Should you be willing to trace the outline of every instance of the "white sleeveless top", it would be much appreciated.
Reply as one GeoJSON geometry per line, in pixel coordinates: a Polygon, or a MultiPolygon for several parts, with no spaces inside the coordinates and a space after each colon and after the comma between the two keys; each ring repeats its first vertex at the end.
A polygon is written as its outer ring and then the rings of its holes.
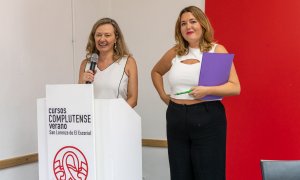
{"type": "Polygon", "coordinates": [[[102,71],[96,66],[96,71],[97,71],[94,77],[94,83],[93,81],[94,89],[94,94],[95,98],[102,99],[109,99],[122,98],[126,100],[127,100],[127,94],[128,76],[125,72],[125,67],[127,62],[128,56],[124,56],[119,60],[116,61],[102,71]]]}
{"type": "MultiPolygon", "coordinates": [[[[180,56],[176,55],[172,61],[172,65],[169,71],[169,82],[171,93],[171,98],[178,99],[194,100],[195,98],[187,93],[186,94],[176,95],[174,94],[190,90],[193,87],[198,86],[199,77],[200,73],[202,58],[203,54],[200,50],[199,48],[190,48],[189,46],[189,51],[187,55],[180,56]],[[191,64],[185,64],[181,61],[188,60],[190,59],[195,59],[199,61],[199,63],[191,64]]],[[[214,44],[212,48],[209,52],[214,52],[217,45],[218,44],[214,44]]]]}

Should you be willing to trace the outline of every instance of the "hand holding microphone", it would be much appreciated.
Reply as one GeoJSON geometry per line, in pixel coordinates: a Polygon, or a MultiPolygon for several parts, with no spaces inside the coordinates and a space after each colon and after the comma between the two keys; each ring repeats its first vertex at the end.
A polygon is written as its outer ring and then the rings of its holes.
{"type": "Polygon", "coordinates": [[[93,53],[90,59],[90,67],[88,71],[86,73],[86,80],[87,78],[86,84],[91,84],[93,81],[95,69],[96,66],[98,61],[98,55],[95,53],[93,53]]]}

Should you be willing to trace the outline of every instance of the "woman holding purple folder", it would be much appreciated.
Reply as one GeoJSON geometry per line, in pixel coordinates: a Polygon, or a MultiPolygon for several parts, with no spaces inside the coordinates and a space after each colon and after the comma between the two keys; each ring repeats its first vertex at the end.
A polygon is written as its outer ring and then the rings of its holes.
{"type": "Polygon", "coordinates": [[[226,49],[222,45],[214,43],[213,29],[206,15],[197,7],[193,6],[185,7],[180,13],[175,28],[175,35],[176,45],[166,52],[153,69],[151,73],[153,83],[160,97],[169,106],[166,113],[167,125],[168,151],[170,168],[171,180],[225,180],[226,136],[226,116],[223,104],[217,99],[209,101],[200,100],[207,95],[224,96],[240,95],[240,85],[234,65],[232,64],[228,80],[225,84],[214,86],[198,86],[199,76],[203,52],[216,53],[227,53],[226,49]],[[163,76],[169,71],[170,94],[166,93],[163,84],[163,76]]]}

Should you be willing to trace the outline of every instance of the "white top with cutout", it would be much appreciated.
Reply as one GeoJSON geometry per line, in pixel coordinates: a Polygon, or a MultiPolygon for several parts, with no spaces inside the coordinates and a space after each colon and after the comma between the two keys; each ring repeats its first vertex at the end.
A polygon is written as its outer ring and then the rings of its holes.
{"type": "MultiPolygon", "coordinates": [[[[176,55],[172,61],[172,66],[169,72],[169,83],[171,90],[171,98],[178,99],[194,100],[195,98],[187,93],[186,94],[176,95],[174,94],[190,90],[193,87],[198,86],[199,77],[200,73],[202,57],[203,53],[197,48],[190,48],[189,46],[189,51],[187,55],[181,56],[176,55]],[[185,60],[198,60],[199,62],[192,64],[185,64],[183,61],[185,60]]],[[[209,52],[214,52],[217,45],[218,44],[214,44],[212,48],[209,52]]]]}

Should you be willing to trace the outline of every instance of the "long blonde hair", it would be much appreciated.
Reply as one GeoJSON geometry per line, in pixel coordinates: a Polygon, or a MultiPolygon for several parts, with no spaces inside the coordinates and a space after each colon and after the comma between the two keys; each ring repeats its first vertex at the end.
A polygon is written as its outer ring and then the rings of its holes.
{"type": "Polygon", "coordinates": [[[130,54],[126,45],[123,35],[119,26],[116,21],[110,18],[103,18],[99,20],[94,24],[89,36],[88,41],[86,48],[86,58],[90,58],[92,54],[92,53],[96,53],[99,55],[100,52],[97,50],[96,46],[95,37],[95,33],[98,27],[105,24],[110,24],[113,26],[116,39],[116,42],[113,53],[113,60],[117,60],[124,56],[129,56],[130,54]]]}
{"type": "Polygon", "coordinates": [[[190,6],[185,8],[184,8],[180,13],[177,20],[175,28],[175,38],[176,44],[175,46],[177,55],[181,55],[180,56],[184,55],[188,53],[188,48],[189,44],[184,38],[181,33],[181,17],[183,13],[189,12],[193,14],[193,15],[200,24],[202,28],[202,35],[199,44],[200,51],[205,52],[209,51],[212,47],[212,43],[214,42],[214,32],[212,27],[207,17],[201,9],[195,6],[190,6]]]}

